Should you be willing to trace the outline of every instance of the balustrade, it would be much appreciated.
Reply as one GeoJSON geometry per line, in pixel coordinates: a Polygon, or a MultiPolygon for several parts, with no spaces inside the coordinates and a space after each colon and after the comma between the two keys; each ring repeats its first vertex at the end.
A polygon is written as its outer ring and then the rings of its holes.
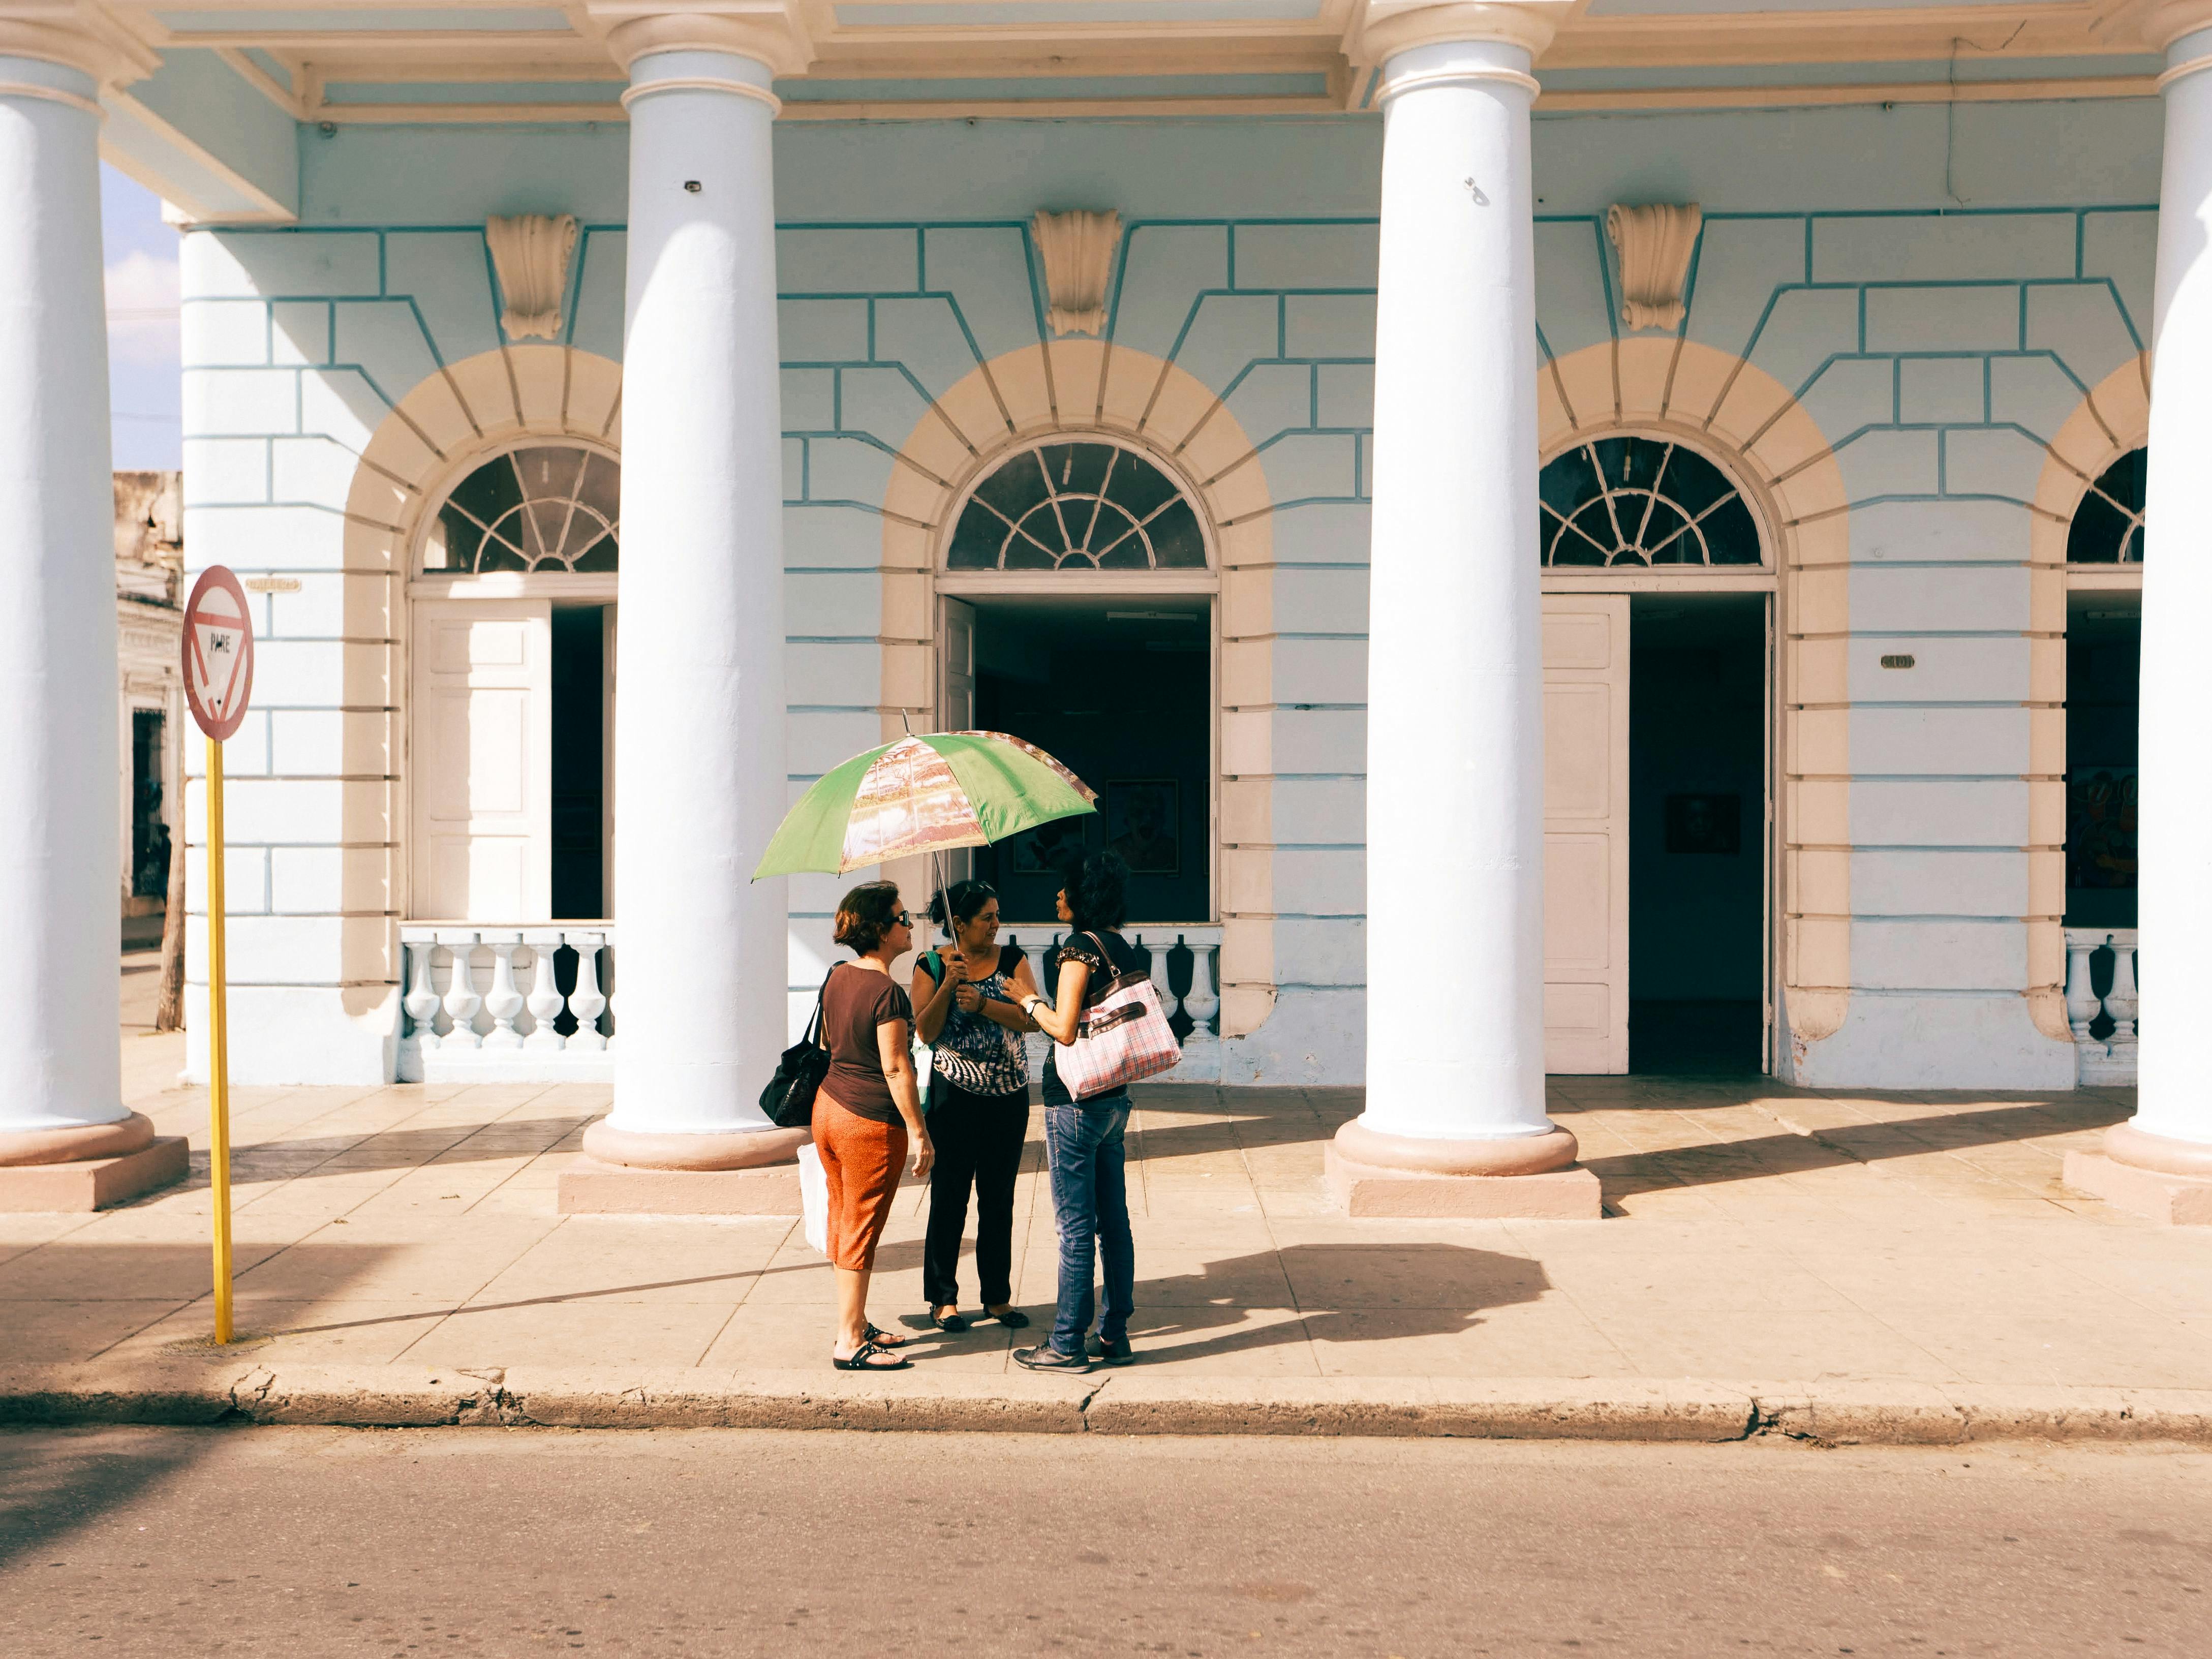
{"type": "Polygon", "coordinates": [[[2137,1076],[2136,933],[2132,929],[2070,928],[2064,930],[2067,959],[2065,1006],[2076,1050],[2078,1081],[2087,1085],[2134,1085],[2137,1076]],[[2100,978],[2107,987],[2101,994],[2095,987],[2100,978]],[[2097,959],[2109,957],[2109,968],[2097,959]]]}
{"type": "Polygon", "coordinates": [[[511,1080],[608,1080],[612,1074],[613,1018],[605,986],[611,983],[615,927],[609,922],[578,926],[493,927],[425,924],[402,926],[400,935],[405,963],[397,1075],[400,1081],[511,1080]],[[574,953],[571,987],[564,994],[560,987],[562,951],[574,953]]]}
{"type": "MultiPolygon", "coordinates": [[[[1171,1022],[1182,1035],[1183,1060],[1163,1081],[1217,1082],[1221,1075],[1221,1052],[1218,1031],[1218,957],[1222,933],[1218,924],[1132,924],[1122,930],[1123,937],[1147,955],[1149,974],[1171,1022]],[[1173,987],[1178,978],[1186,987],[1179,994],[1173,987]]],[[[1055,986],[1057,951],[1066,936],[1064,929],[1055,929],[1043,950],[1031,952],[1039,988],[1050,997],[1055,986]]],[[[1025,1039],[1032,1077],[1040,1075],[1050,1040],[1033,1031],[1025,1039]]],[[[1005,934],[1006,943],[1020,944],[1018,927],[1005,934]]]]}

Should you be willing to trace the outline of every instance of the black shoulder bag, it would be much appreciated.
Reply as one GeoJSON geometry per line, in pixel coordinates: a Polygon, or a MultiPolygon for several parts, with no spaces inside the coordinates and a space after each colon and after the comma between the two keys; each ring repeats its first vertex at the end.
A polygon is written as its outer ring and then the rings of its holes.
{"type": "Polygon", "coordinates": [[[821,1041],[826,976],[811,1018],[802,1040],[783,1051],[774,1075],[760,1096],[759,1103],[763,1113],[780,1128],[810,1127],[817,1093],[830,1066],[830,1054],[821,1041]]]}

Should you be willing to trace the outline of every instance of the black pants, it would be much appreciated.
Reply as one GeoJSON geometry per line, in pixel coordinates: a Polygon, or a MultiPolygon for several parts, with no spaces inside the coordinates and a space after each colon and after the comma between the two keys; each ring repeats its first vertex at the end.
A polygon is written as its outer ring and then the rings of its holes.
{"type": "Polygon", "coordinates": [[[960,1089],[939,1074],[930,1079],[932,1104],[927,1121],[935,1152],[924,1255],[924,1289],[930,1307],[957,1304],[957,1270],[971,1183],[975,1192],[977,1213],[975,1261],[981,1304],[989,1307],[1011,1302],[1012,1230],[1014,1187],[1024,1146],[1029,1112],[1028,1090],[1000,1096],[978,1096],[960,1089]]]}

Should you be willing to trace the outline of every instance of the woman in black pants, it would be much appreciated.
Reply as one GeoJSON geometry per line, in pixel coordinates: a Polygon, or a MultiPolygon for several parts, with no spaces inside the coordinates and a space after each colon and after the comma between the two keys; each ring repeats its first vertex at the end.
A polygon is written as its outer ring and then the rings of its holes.
{"type": "Polygon", "coordinates": [[[1029,1123],[1028,1080],[1022,1033],[1036,1028],[1019,1004],[1036,991],[1028,961],[1018,946],[999,946],[1000,905],[993,888],[969,879],[939,893],[931,902],[929,919],[952,933],[952,948],[931,951],[916,963],[912,991],[918,1034],[934,1051],[928,1090],[927,1121],[935,1154],[924,1256],[925,1290],[933,1325],[949,1333],[966,1330],[969,1322],[958,1310],[957,1273],[970,1186],[975,1190],[977,1213],[975,1261],[981,1300],[990,1316],[1011,1328],[1030,1322],[1011,1303],[1012,1196],[1029,1123]]]}

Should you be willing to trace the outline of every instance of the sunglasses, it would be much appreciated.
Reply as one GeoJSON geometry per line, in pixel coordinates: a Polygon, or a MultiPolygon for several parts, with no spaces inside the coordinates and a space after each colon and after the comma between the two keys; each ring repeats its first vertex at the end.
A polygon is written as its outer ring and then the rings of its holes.
{"type": "Polygon", "coordinates": [[[893,925],[902,927],[911,927],[912,923],[910,914],[906,910],[901,909],[891,921],[893,925]]]}

